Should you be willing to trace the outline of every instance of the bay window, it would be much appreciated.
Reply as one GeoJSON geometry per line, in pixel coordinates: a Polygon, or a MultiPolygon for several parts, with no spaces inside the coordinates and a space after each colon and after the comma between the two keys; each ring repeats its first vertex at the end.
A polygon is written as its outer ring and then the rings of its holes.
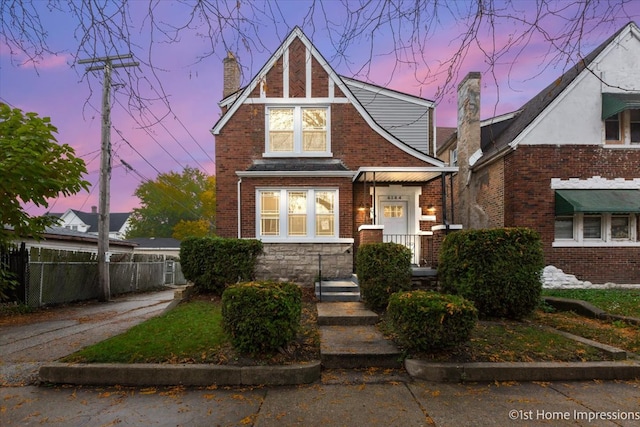
{"type": "Polygon", "coordinates": [[[338,238],[338,191],[334,189],[307,189],[292,188],[288,189],[257,189],[257,236],[266,240],[282,238],[297,238],[305,240],[323,238],[338,238]]]}

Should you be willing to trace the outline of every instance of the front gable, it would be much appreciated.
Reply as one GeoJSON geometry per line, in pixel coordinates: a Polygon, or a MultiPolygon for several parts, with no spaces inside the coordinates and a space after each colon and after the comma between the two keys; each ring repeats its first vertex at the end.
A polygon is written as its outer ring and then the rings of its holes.
{"type": "MultiPolygon", "coordinates": [[[[326,61],[297,26],[273,55],[245,88],[222,101],[221,106],[228,108],[212,130],[213,135],[219,136],[237,114],[244,122],[244,126],[252,126],[251,132],[263,131],[246,122],[246,114],[240,114],[241,106],[251,106],[253,119],[262,114],[267,116],[270,108],[281,105],[285,108],[319,106],[327,109],[327,113],[331,114],[333,108],[340,109],[340,105],[348,105],[354,108],[371,132],[377,134],[383,144],[390,144],[404,153],[400,157],[408,155],[415,161],[426,163],[431,166],[444,166],[441,161],[420,151],[413,145],[409,145],[390,132],[375,119],[326,61]]],[[[362,145],[356,149],[366,150],[372,138],[362,137],[356,142],[362,145]]],[[[315,157],[332,157],[331,150],[316,153],[315,157]]],[[[428,127],[422,137],[426,141],[433,140],[428,127]]],[[[299,157],[300,153],[293,150],[289,157],[299,157]]],[[[417,105],[420,98],[410,100],[417,105]]],[[[266,117],[264,128],[268,126],[266,117]]],[[[332,129],[327,129],[330,135],[332,129]]],[[[235,123],[234,127],[241,126],[235,123]]],[[[277,153],[271,155],[278,157],[277,153]]]]}

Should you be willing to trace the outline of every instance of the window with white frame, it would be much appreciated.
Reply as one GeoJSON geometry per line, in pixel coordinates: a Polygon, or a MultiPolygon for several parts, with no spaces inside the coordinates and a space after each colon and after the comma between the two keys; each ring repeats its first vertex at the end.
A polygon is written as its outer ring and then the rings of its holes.
{"type": "Polygon", "coordinates": [[[613,115],[605,120],[605,140],[607,144],[640,145],[640,110],[636,109],[629,109],[613,115]]]}
{"type": "Polygon", "coordinates": [[[595,243],[614,244],[617,242],[637,242],[636,229],[636,215],[623,213],[615,214],[606,213],[596,214],[577,213],[573,215],[556,216],[555,221],[555,242],[591,244],[595,243]]]}
{"type": "Polygon", "coordinates": [[[262,189],[257,191],[258,204],[257,209],[257,236],[265,239],[290,238],[312,239],[323,238],[338,238],[338,191],[334,189],[307,189],[292,188],[288,189],[262,189]]]}
{"type": "Polygon", "coordinates": [[[291,155],[302,156],[321,156],[330,155],[329,108],[315,106],[303,107],[299,106],[293,107],[279,107],[270,107],[265,110],[267,115],[266,122],[266,154],[285,156],[291,155]]]}

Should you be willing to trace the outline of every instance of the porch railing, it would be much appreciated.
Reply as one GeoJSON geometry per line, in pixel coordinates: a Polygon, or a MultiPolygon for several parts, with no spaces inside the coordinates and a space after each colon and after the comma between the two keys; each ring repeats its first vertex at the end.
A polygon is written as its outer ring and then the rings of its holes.
{"type": "Polygon", "coordinates": [[[401,244],[409,248],[412,253],[412,264],[419,266],[429,266],[434,265],[435,259],[435,255],[433,252],[433,241],[432,236],[411,234],[385,234],[383,237],[383,242],[391,242],[401,244]]]}

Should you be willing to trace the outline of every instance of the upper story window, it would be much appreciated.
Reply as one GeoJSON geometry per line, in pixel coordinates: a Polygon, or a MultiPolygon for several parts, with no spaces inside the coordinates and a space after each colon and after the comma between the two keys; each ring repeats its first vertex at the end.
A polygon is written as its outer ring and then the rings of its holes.
{"type": "Polygon", "coordinates": [[[636,109],[630,109],[615,114],[605,119],[605,139],[607,144],[636,145],[640,145],[640,110],[636,109]]]}
{"type": "Polygon", "coordinates": [[[272,107],[266,109],[267,118],[266,123],[266,156],[296,156],[301,157],[310,156],[331,156],[330,149],[329,108],[325,107],[272,107]]]}
{"type": "Polygon", "coordinates": [[[450,165],[453,166],[458,166],[458,152],[457,148],[450,150],[450,165]]]}

